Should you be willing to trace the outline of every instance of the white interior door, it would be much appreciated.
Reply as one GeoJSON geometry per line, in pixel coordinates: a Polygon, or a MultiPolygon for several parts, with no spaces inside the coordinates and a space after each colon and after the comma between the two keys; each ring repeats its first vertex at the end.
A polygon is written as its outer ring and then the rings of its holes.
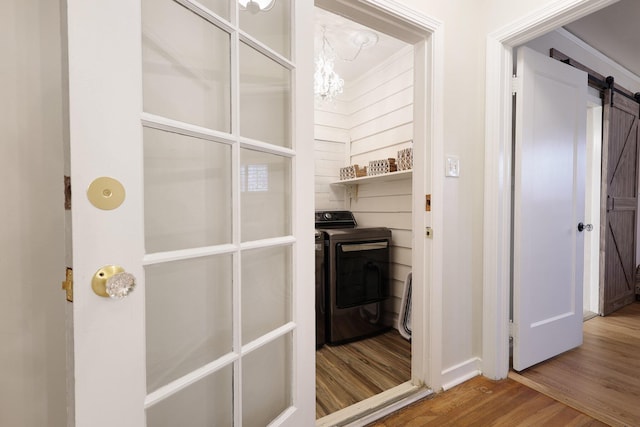
{"type": "MultiPolygon", "coordinates": [[[[311,87],[313,3],[277,0],[264,10],[242,9],[235,0],[115,0],[96,2],[68,0],[69,101],[73,210],[75,385],[75,414],[77,426],[219,426],[312,425],[315,421],[312,215],[313,205],[311,87]],[[119,300],[98,296],[92,289],[93,274],[110,265],[120,266],[137,279],[133,293],[119,300]],[[99,184],[95,196],[99,208],[90,202],[87,190],[97,177],[110,177],[123,184],[123,195],[113,183],[99,184]]],[[[113,276],[124,285],[127,275],[113,276]]]]}
{"type": "Polygon", "coordinates": [[[516,123],[514,185],[513,273],[513,368],[521,370],[582,344],[584,232],[578,232],[578,223],[584,222],[587,74],[526,48],[519,48],[516,85],[516,123]]]}

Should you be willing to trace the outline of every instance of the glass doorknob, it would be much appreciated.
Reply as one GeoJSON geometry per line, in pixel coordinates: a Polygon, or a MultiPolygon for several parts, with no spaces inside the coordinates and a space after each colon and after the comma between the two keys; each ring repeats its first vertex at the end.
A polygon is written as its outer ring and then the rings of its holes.
{"type": "Polygon", "coordinates": [[[581,222],[580,222],[577,227],[579,232],[585,231],[592,231],[593,229],[593,225],[591,224],[585,224],[581,222]]]}
{"type": "Polygon", "coordinates": [[[115,299],[122,299],[135,289],[136,283],[135,276],[125,271],[123,267],[112,265],[101,267],[94,275],[92,281],[92,290],[98,295],[104,297],[109,297],[115,299]]]}

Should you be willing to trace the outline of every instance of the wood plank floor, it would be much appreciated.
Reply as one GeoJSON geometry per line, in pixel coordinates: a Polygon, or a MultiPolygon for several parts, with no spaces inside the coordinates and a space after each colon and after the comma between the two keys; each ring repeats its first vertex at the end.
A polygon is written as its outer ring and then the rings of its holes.
{"type": "Polygon", "coordinates": [[[486,427],[493,426],[546,426],[550,427],[579,426],[606,426],[606,425],[553,399],[510,379],[495,381],[479,376],[451,389],[415,403],[371,425],[377,427],[472,426],[486,427]]]}
{"type": "Polygon", "coordinates": [[[395,329],[383,334],[370,338],[342,345],[334,346],[327,345],[316,351],[316,418],[320,418],[403,383],[410,379],[411,349],[410,343],[401,337],[395,329]]]}
{"type": "Polygon", "coordinates": [[[512,372],[511,377],[520,381],[607,424],[614,426],[640,426],[640,303],[634,303],[606,317],[596,317],[584,322],[584,341],[583,346],[523,371],[519,375],[512,372]]]}

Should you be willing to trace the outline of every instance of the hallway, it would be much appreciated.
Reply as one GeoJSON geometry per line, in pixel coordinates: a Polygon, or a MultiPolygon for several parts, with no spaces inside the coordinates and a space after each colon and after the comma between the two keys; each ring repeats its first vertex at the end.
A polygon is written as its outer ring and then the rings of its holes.
{"type": "Polygon", "coordinates": [[[510,379],[495,381],[479,376],[449,390],[418,402],[369,426],[375,427],[474,426],[486,427],[491,426],[540,426],[563,427],[568,425],[575,426],[604,426],[606,425],[553,399],[510,379]]]}

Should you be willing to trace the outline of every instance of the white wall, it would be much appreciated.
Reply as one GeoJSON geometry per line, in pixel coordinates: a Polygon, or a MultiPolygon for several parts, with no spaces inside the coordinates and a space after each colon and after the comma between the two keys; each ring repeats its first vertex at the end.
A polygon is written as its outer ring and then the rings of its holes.
{"type": "MultiPolygon", "coordinates": [[[[483,236],[485,128],[485,115],[495,113],[485,111],[486,63],[486,48],[488,35],[546,7],[576,4],[574,0],[488,0],[483,2],[467,1],[444,2],[439,0],[397,0],[403,5],[444,22],[443,94],[444,140],[444,153],[460,156],[460,178],[446,178],[444,189],[444,229],[433,231],[445,235],[443,251],[442,364],[443,382],[451,386],[482,369],[483,271],[483,236]]],[[[489,240],[500,236],[487,236],[489,240]]],[[[486,200],[490,204],[496,201],[486,200]]]]}
{"type": "Polygon", "coordinates": [[[349,99],[350,138],[351,142],[350,155],[350,164],[368,165],[369,161],[397,157],[398,150],[410,147],[413,137],[413,47],[408,46],[384,62],[350,85],[346,95],[349,99]]]}
{"type": "Polygon", "coordinates": [[[338,210],[345,209],[345,195],[342,188],[330,185],[330,183],[339,180],[339,169],[349,164],[348,159],[350,137],[349,132],[349,117],[348,104],[341,96],[330,102],[324,102],[316,101],[314,119],[314,144],[315,172],[315,210],[338,210]]]}
{"type": "MultiPolygon", "coordinates": [[[[485,49],[487,30],[486,21],[495,10],[486,2],[465,1],[445,2],[437,0],[398,0],[403,4],[420,12],[444,22],[444,56],[442,66],[444,78],[443,86],[444,154],[457,155],[460,160],[460,178],[445,178],[443,191],[444,229],[433,231],[444,236],[442,259],[443,282],[442,287],[442,347],[436,350],[441,352],[443,383],[449,386],[478,373],[479,363],[482,352],[482,301],[484,136],[484,123],[485,49]]],[[[510,9],[515,2],[505,2],[503,8],[510,9]]],[[[444,162],[445,158],[433,160],[444,162]]]]}
{"type": "Polygon", "coordinates": [[[0,181],[3,185],[3,200],[0,204],[0,269],[2,273],[0,309],[0,426],[66,426],[65,313],[65,297],[61,287],[65,269],[63,134],[60,19],[60,4],[56,1],[34,0],[8,0],[0,2],[0,91],[0,181]]]}

